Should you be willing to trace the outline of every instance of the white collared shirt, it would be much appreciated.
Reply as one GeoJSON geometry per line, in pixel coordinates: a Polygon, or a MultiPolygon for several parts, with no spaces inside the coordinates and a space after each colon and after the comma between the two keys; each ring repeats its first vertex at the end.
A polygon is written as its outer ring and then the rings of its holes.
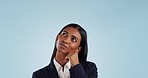
{"type": "Polygon", "coordinates": [[[60,78],[70,78],[70,73],[69,69],[71,68],[71,64],[70,61],[67,62],[64,67],[64,71],[63,72],[63,67],[54,59],[53,61],[57,71],[60,78]]]}

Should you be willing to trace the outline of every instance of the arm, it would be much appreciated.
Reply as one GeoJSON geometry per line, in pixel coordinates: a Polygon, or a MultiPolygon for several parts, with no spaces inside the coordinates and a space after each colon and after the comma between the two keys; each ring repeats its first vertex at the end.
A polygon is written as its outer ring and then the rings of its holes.
{"type": "Polygon", "coordinates": [[[88,66],[86,67],[88,75],[88,78],[98,78],[98,74],[96,65],[94,64],[96,63],[89,62],[88,66]],[[87,70],[87,68],[88,68],[88,69],[87,70]]]}
{"type": "Polygon", "coordinates": [[[84,70],[81,64],[78,64],[76,65],[70,69],[70,72],[71,78],[88,78],[87,75],[84,70]]]}
{"type": "Polygon", "coordinates": [[[71,78],[97,78],[98,77],[97,68],[95,64],[95,63],[84,61],[86,62],[80,63],[79,64],[78,53],[79,52],[75,52],[75,53],[71,55],[68,59],[70,60],[72,67],[70,70],[70,72],[71,78]]]}
{"type": "Polygon", "coordinates": [[[81,65],[81,63],[75,66],[70,69],[71,78],[97,78],[98,76],[97,68],[95,64],[96,63],[89,62],[86,62],[82,63],[81,65]]]}

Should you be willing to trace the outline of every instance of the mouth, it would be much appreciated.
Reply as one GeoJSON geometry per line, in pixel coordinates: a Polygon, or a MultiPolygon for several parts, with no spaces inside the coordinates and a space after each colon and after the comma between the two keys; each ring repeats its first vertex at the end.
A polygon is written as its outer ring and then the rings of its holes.
{"type": "Polygon", "coordinates": [[[67,50],[67,46],[65,44],[61,43],[60,42],[60,46],[63,48],[66,48],[67,50]]]}

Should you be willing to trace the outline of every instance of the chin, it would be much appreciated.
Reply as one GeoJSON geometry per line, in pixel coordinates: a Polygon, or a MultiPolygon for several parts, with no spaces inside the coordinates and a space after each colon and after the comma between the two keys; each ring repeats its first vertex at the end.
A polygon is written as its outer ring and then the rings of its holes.
{"type": "Polygon", "coordinates": [[[70,53],[64,50],[58,50],[58,52],[59,52],[66,56],[70,53]]]}

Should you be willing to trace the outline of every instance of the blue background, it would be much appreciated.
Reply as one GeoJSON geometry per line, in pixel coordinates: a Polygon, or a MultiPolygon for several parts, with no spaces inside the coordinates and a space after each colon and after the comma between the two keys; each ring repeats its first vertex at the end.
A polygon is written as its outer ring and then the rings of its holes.
{"type": "Polygon", "coordinates": [[[99,70],[99,77],[102,78],[148,78],[148,44],[148,0],[88,0],[90,1],[82,0],[64,0],[60,1],[40,0],[0,0],[0,78],[31,78],[32,72],[49,64],[51,56],[53,49],[55,38],[57,34],[61,29],[64,26],[69,23],[77,23],[81,25],[81,26],[85,28],[88,34],[88,39],[89,49],[88,60],[95,62],[99,70]]]}

